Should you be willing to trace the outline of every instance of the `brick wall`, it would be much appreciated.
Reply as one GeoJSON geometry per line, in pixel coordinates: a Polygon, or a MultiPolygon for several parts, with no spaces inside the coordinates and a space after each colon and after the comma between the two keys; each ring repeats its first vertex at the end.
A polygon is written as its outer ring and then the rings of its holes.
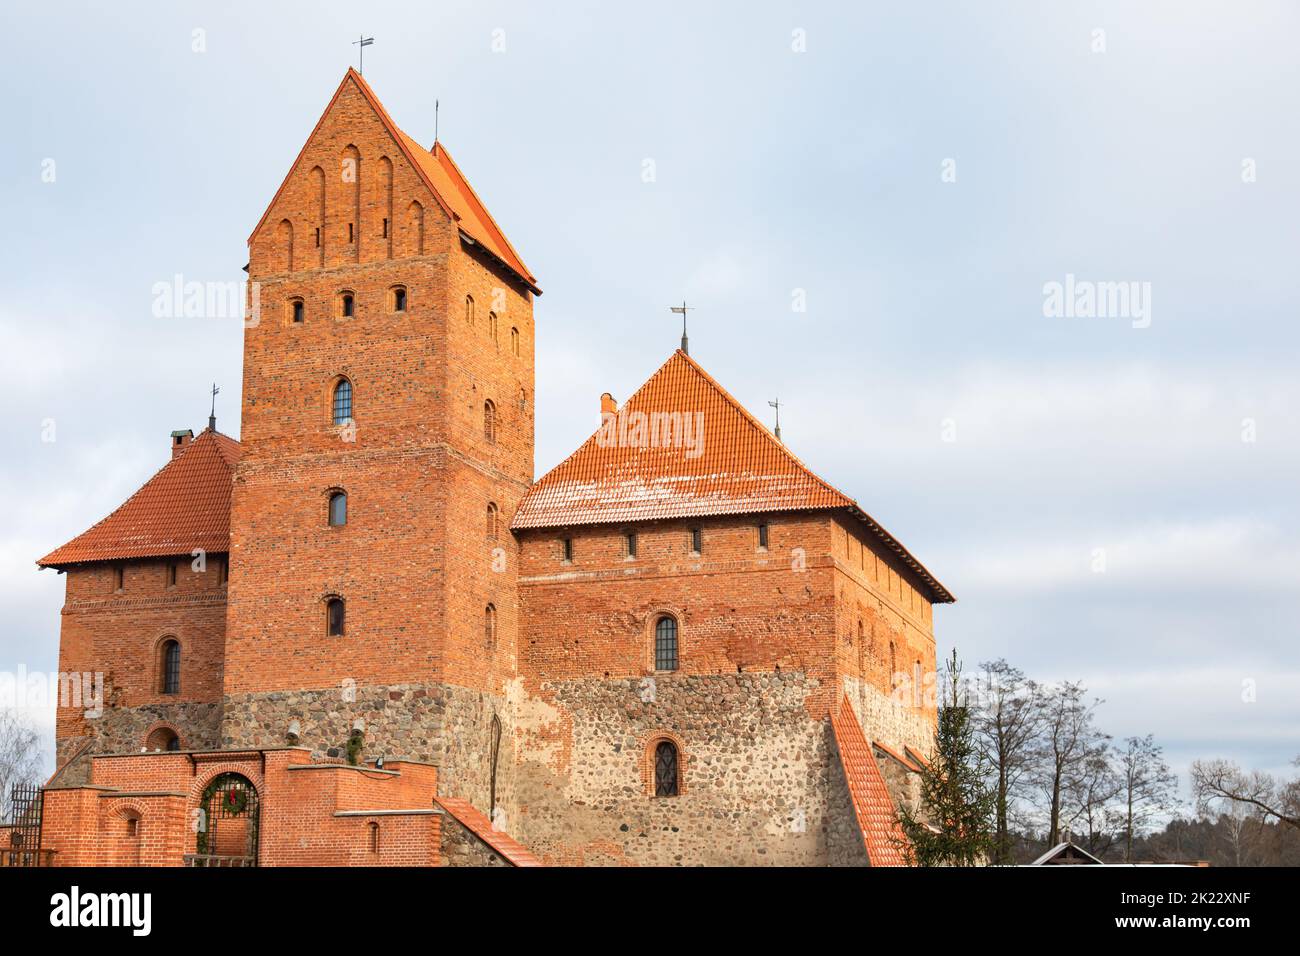
{"type": "Polygon", "coordinates": [[[60,764],[91,739],[97,752],[134,752],[143,747],[149,731],[162,724],[174,728],[186,749],[216,746],[224,660],[226,593],[223,571],[224,555],[208,555],[201,571],[196,571],[190,558],[82,565],[67,570],[60,647],[60,672],[102,674],[105,702],[103,715],[88,718],[85,706],[59,706],[56,725],[57,753],[60,764]],[[169,638],[181,643],[180,694],[162,694],[162,643],[169,638]],[[116,570],[122,567],[123,588],[116,590],[116,570]],[[167,570],[174,566],[174,584],[167,570]]]}

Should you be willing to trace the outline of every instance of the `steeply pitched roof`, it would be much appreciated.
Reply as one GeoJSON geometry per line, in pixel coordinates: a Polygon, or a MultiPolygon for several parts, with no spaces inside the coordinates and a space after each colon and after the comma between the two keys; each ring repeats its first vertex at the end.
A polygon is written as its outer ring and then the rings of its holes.
{"type": "Polygon", "coordinates": [[[228,552],[232,473],[241,449],[238,441],[217,432],[206,429],[114,512],[79,536],[37,561],[39,566],[58,567],[84,562],[135,558],[189,555],[196,549],[214,553],[228,552]]]}
{"type": "Polygon", "coordinates": [[[859,519],[929,586],[936,601],[949,602],[954,598],[910,553],[851,499],[817,476],[686,353],[678,350],[576,452],[534,484],[520,503],[511,527],[517,530],[590,524],[799,510],[846,509],[859,519]]]}
{"type": "Polygon", "coordinates": [[[535,293],[540,293],[533,276],[471,187],[442,144],[436,142],[432,150],[426,150],[414,139],[399,129],[360,73],[350,67],[331,100],[263,215],[249,237],[250,243],[265,222],[322,123],[349,82],[354,83],[378,116],[406,158],[433,194],[439,204],[458,226],[463,235],[486,250],[513,272],[535,293]]]}
{"type": "Polygon", "coordinates": [[[871,866],[907,866],[902,844],[906,839],[897,818],[894,804],[871,749],[847,698],[842,698],[838,712],[831,715],[832,728],[858,825],[871,866]]]}
{"type": "Polygon", "coordinates": [[[494,828],[487,817],[466,800],[459,798],[436,796],[434,800],[476,836],[515,867],[539,867],[543,865],[528,849],[504,832],[494,828]]]}

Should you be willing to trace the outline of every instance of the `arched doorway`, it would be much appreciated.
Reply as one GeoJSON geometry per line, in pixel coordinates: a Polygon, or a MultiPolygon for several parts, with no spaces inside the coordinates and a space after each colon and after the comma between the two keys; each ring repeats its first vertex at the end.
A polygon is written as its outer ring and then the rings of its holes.
{"type": "Polygon", "coordinates": [[[246,777],[233,771],[216,776],[204,790],[199,802],[195,854],[187,860],[193,867],[225,867],[256,866],[258,857],[259,801],[256,789],[246,777]]]}

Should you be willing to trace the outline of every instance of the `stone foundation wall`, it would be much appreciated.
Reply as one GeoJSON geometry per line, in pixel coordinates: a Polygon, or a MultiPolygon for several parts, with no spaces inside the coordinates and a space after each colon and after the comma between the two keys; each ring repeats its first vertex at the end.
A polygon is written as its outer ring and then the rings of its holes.
{"type": "Polygon", "coordinates": [[[419,684],[238,695],[226,697],[219,745],[226,748],[284,747],[292,720],[300,722],[298,745],[310,748],[320,757],[346,757],[349,738],[358,717],[365,722],[362,758],[402,756],[436,765],[439,769],[438,793],[465,798],[488,814],[491,785],[490,730],[493,713],[499,714],[502,725],[496,787],[498,804],[509,808],[513,787],[513,723],[503,700],[492,695],[443,684],[419,684]]]}
{"type": "Polygon", "coordinates": [[[102,715],[84,722],[88,735],[59,740],[57,756],[60,764],[73,755],[88,741],[92,742],[91,754],[137,753],[144,749],[147,736],[157,725],[165,725],[175,730],[180,738],[181,749],[190,750],[216,749],[219,745],[222,707],[219,703],[191,702],[170,704],[146,704],[133,707],[106,707],[102,715]]]}
{"type": "Polygon", "coordinates": [[[935,728],[935,713],[933,709],[925,710],[908,706],[893,699],[869,683],[846,675],[843,679],[845,693],[868,740],[883,742],[901,753],[906,746],[910,746],[924,755],[929,753],[933,747],[935,728]]]}
{"type": "Polygon", "coordinates": [[[441,819],[441,828],[440,865],[452,867],[507,867],[511,864],[466,828],[450,814],[444,814],[441,819]]]}
{"type": "Polygon", "coordinates": [[[521,697],[517,825],[509,830],[549,864],[717,865],[820,865],[846,857],[841,819],[832,819],[831,810],[845,801],[833,783],[837,769],[827,720],[810,717],[805,701],[819,691],[818,682],[798,672],[723,675],[658,675],[653,679],[571,680],[543,683],[521,697]],[[653,797],[652,746],[665,736],[679,743],[682,766],[679,796],[653,797]]]}

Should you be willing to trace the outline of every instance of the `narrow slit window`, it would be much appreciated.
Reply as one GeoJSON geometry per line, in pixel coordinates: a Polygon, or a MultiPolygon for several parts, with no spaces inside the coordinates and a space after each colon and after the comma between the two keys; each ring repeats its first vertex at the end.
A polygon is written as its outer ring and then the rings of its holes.
{"type": "Polygon", "coordinates": [[[497,436],[496,411],[494,403],[490,400],[484,402],[484,436],[487,441],[491,443],[495,443],[497,436]]]}
{"type": "Polygon", "coordinates": [[[572,538],[565,537],[562,542],[562,549],[563,561],[567,563],[571,563],[573,559],[573,542],[572,538]]]}
{"type": "Polygon", "coordinates": [[[169,562],[166,566],[166,586],[169,588],[175,587],[177,580],[177,566],[175,562],[169,562]]]}
{"type": "Polygon", "coordinates": [[[327,636],[345,636],[345,604],[341,598],[332,598],[327,601],[327,636]]]}
{"type": "Polygon", "coordinates": [[[766,522],[761,522],[758,526],[758,547],[764,549],[768,549],[768,526],[766,522]]]}
{"type": "Polygon", "coordinates": [[[467,324],[473,325],[475,320],[475,305],[473,297],[467,295],[465,302],[465,315],[467,324]]]}
{"type": "Polygon", "coordinates": [[[486,644],[490,647],[494,646],[496,638],[496,609],[494,605],[490,603],[485,607],[484,622],[484,636],[486,644]]]}
{"type": "Polygon", "coordinates": [[[181,649],[179,643],[175,640],[169,640],[164,643],[162,651],[162,669],[161,692],[168,695],[175,695],[180,693],[180,681],[181,649]]]}
{"type": "Polygon", "coordinates": [[[329,497],[328,522],[330,526],[342,526],[347,524],[347,494],[343,492],[336,492],[329,497]]]}
{"type": "Polygon", "coordinates": [[[353,412],[352,401],[352,387],[350,381],[342,378],[336,385],[333,400],[333,421],[335,425],[345,425],[351,421],[353,412]]]}
{"type": "Polygon", "coordinates": [[[114,591],[119,592],[124,591],[124,568],[120,566],[113,568],[113,585],[114,591]]]}
{"type": "Polygon", "coordinates": [[[407,293],[405,288],[399,287],[393,291],[393,308],[395,312],[402,312],[406,311],[407,303],[407,293]]]}
{"type": "Polygon", "coordinates": [[[635,558],[637,555],[637,534],[634,532],[627,532],[625,535],[625,545],[627,558],[635,558]]]}
{"type": "Polygon", "coordinates": [[[386,216],[382,221],[382,238],[389,238],[389,221],[386,216]]]}
{"type": "Polygon", "coordinates": [[[521,351],[520,344],[520,334],[517,327],[512,327],[511,332],[511,350],[513,355],[517,357],[519,356],[521,351]]]}
{"type": "Polygon", "coordinates": [[[350,244],[354,242],[354,224],[350,222],[348,224],[348,243],[350,244]]]}
{"type": "Polygon", "coordinates": [[[669,615],[664,615],[657,621],[655,629],[655,669],[659,671],[672,671],[678,669],[678,629],[676,619],[669,615]]]}
{"type": "Polygon", "coordinates": [[[690,533],[691,551],[695,554],[702,554],[702,529],[698,528],[692,528],[690,533]]]}
{"type": "Polygon", "coordinates": [[[353,317],[355,312],[355,301],[353,293],[344,293],[341,297],[341,313],[343,317],[348,318],[353,317]]]}
{"type": "Polygon", "coordinates": [[[497,540],[498,534],[498,509],[495,503],[489,502],[486,508],[486,520],[485,525],[486,539],[492,541],[497,540]]]}
{"type": "Polygon", "coordinates": [[[655,797],[667,797],[676,796],[679,791],[678,777],[679,773],[679,764],[677,747],[671,741],[663,740],[656,745],[654,759],[655,797]]]}
{"type": "Polygon", "coordinates": [[[320,227],[316,227],[314,231],[314,243],[316,248],[319,248],[321,244],[321,232],[320,227]]]}
{"type": "Polygon", "coordinates": [[[303,300],[299,299],[294,299],[291,305],[291,318],[293,323],[303,323],[305,316],[305,308],[303,300]]]}

